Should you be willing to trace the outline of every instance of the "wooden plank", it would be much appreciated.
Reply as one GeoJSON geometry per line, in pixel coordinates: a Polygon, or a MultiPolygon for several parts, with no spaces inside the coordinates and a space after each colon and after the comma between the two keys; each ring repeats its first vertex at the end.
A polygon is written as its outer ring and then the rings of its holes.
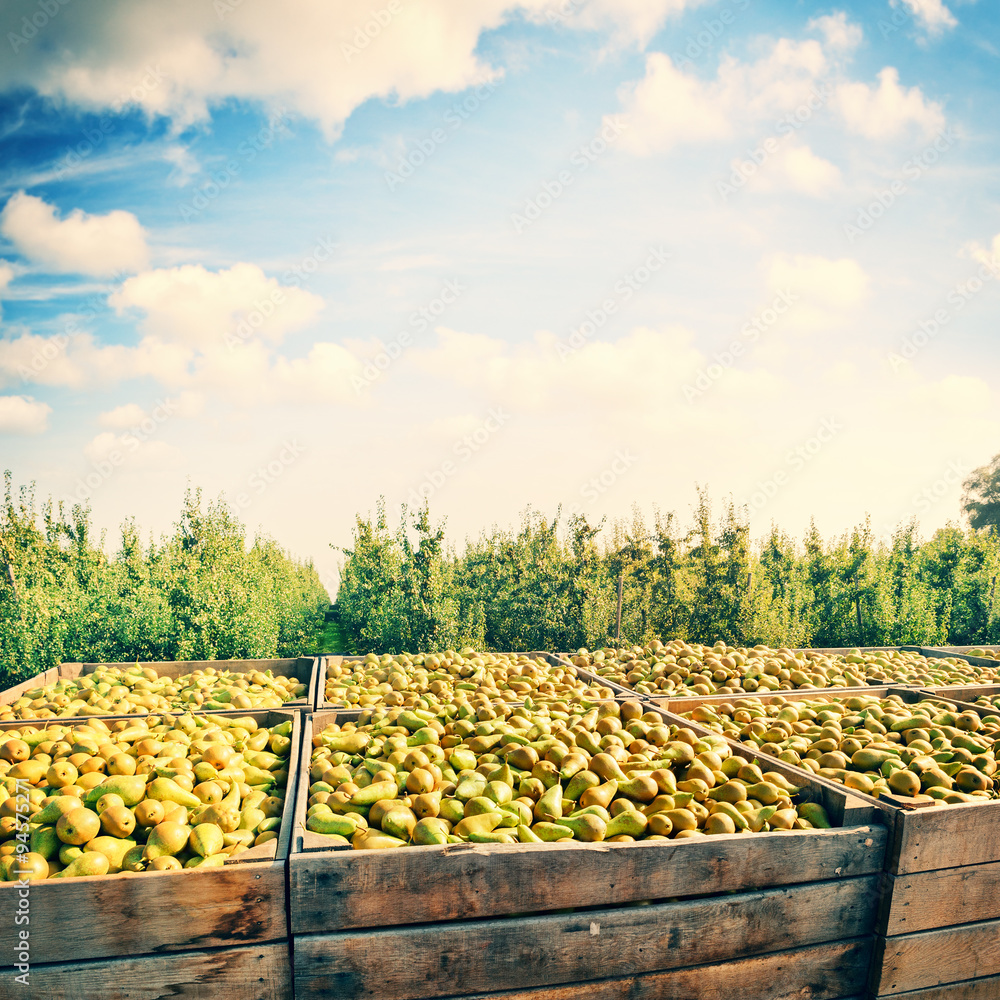
{"type": "Polygon", "coordinates": [[[896,814],[894,833],[887,858],[887,870],[893,874],[905,874],[988,863],[1000,860],[1000,800],[980,804],[956,804],[916,810],[901,811],[896,814]]]}
{"type": "Polygon", "coordinates": [[[996,1000],[1000,995],[1000,976],[991,976],[943,985],[902,993],[880,995],[875,1000],[892,997],[892,1000],[996,1000]]]}
{"type": "Polygon", "coordinates": [[[292,934],[300,934],[548,911],[599,904],[611,906],[641,900],[714,894],[866,875],[880,871],[888,834],[882,827],[778,832],[626,844],[574,843],[507,845],[470,844],[414,847],[389,851],[343,851],[292,855],[288,868],[292,934]]]}
{"type": "Polygon", "coordinates": [[[874,965],[872,989],[877,995],[907,992],[927,987],[1000,974],[1000,919],[888,938],[878,941],[876,957],[882,952],[880,965],[874,965]]]}
{"type": "Polygon", "coordinates": [[[448,997],[448,1000],[622,1000],[690,1000],[694,997],[710,997],[714,1000],[755,1000],[765,992],[768,1000],[862,1000],[862,995],[847,997],[847,992],[863,989],[871,945],[868,939],[855,939],[732,961],[664,972],[556,986],[448,997]]]}
{"type": "Polygon", "coordinates": [[[584,982],[619,971],[634,975],[733,959],[869,934],[873,927],[877,905],[877,878],[869,877],[697,900],[634,907],[333,934],[296,936],[294,950],[295,997],[378,998],[382,1000],[449,996],[460,982],[465,993],[491,992],[499,983],[512,990],[584,982]]]}
{"type": "Polygon", "coordinates": [[[886,921],[880,931],[890,936],[987,920],[1000,919],[1000,862],[897,876],[886,875],[886,895],[890,902],[886,921]]]}
{"type": "Polygon", "coordinates": [[[48,1000],[75,1000],[98,997],[102,1000],[218,1000],[225,997],[234,1000],[292,1000],[289,946],[283,943],[166,955],[47,965],[31,965],[28,988],[16,982],[11,974],[0,976],[0,1000],[22,1000],[26,997],[44,997],[48,1000]]]}
{"type": "MultiPolygon", "coordinates": [[[[47,880],[31,883],[28,897],[32,962],[73,962],[86,959],[187,950],[287,938],[285,862],[275,861],[178,872],[148,873],[131,876],[114,875],[62,880],[47,880]]],[[[19,898],[15,882],[0,885],[0,926],[14,928],[19,898]]],[[[0,968],[15,964],[11,949],[2,949],[0,968]]]]}

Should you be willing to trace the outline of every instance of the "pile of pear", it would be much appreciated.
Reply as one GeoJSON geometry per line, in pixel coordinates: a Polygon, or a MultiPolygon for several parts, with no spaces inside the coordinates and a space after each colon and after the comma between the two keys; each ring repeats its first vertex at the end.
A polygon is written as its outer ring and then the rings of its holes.
{"type": "Polygon", "coordinates": [[[162,719],[154,717],[108,724],[97,718],[75,726],[56,724],[0,732],[0,877],[8,881],[173,871],[220,866],[245,851],[278,837],[287,785],[292,723],[288,721],[270,728],[259,727],[254,719],[185,715],[162,719]]]}
{"type": "Polygon", "coordinates": [[[308,686],[295,678],[257,670],[241,673],[228,670],[223,666],[200,669],[176,678],[159,677],[153,667],[134,664],[101,666],[92,673],[31,689],[11,704],[0,707],[0,722],[76,717],[142,715],[186,710],[211,711],[276,709],[307,694],[308,686]]]}
{"type": "Polygon", "coordinates": [[[612,696],[612,690],[580,680],[574,667],[552,665],[542,658],[523,654],[482,653],[466,648],[459,652],[368,655],[362,659],[328,663],[325,690],[325,701],[329,706],[369,707],[379,705],[433,710],[438,703],[460,692],[478,692],[513,703],[523,702],[527,697],[536,700],[581,697],[596,699],[612,696]]]}
{"type": "Polygon", "coordinates": [[[929,804],[979,803],[1000,798],[1000,778],[997,754],[1000,749],[1000,715],[986,716],[932,699],[908,704],[895,694],[886,698],[859,695],[800,701],[743,699],[712,705],[703,705],[681,714],[702,726],[712,729],[763,753],[876,797],[888,794],[916,799],[929,804]]]}
{"type": "Polygon", "coordinates": [[[737,647],[718,642],[712,647],[675,639],[665,643],[656,640],[646,645],[619,649],[579,650],[567,658],[578,667],[592,671],[600,677],[647,696],[683,697],[803,689],[847,688],[896,683],[935,687],[996,682],[1000,679],[1000,669],[973,665],[957,658],[930,658],[909,651],[863,651],[856,649],[844,654],[829,654],[814,650],[773,649],[767,646],[737,647]]]}
{"type": "Polygon", "coordinates": [[[718,736],[699,737],[693,730],[668,724],[660,714],[632,700],[536,710],[517,705],[504,717],[481,719],[467,707],[448,720],[422,709],[394,708],[327,726],[313,736],[306,827],[339,847],[360,850],[463,843],[510,844],[682,840],[756,832],[830,827],[826,812],[781,775],[733,754],[727,740],[718,736]]]}

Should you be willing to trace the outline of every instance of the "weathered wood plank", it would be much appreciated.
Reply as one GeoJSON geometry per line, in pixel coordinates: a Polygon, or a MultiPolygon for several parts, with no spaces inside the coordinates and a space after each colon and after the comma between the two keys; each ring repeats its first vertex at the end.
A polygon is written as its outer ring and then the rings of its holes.
{"type": "MultiPolygon", "coordinates": [[[[272,862],[127,876],[119,875],[32,882],[28,898],[32,956],[36,962],[72,962],[88,959],[197,949],[287,938],[285,862],[272,862]]],[[[16,883],[0,884],[0,926],[13,929],[19,900],[16,883]]],[[[14,963],[10,948],[0,953],[0,968],[14,963]]]]}
{"type": "Polygon", "coordinates": [[[512,990],[583,982],[626,970],[631,975],[682,968],[860,936],[872,931],[877,907],[876,876],[657,905],[369,931],[296,936],[294,947],[295,997],[377,998],[383,1000],[454,995],[458,983],[465,993],[494,991],[499,983],[512,990]]]}
{"type": "Polygon", "coordinates": [[[56,668],[51,668],[23,681],[0,693],[0,705],[10,705],[19,698],[27,691],[37,687],[41,687],[54,682],[58,679],[58,672],[56,668]]]}
{"type": "Polygon", "coordinates": [[[879,932],[891,936],[987,920],[1000,919],[1000,862],[955,868],[897,876],[887,875],[885,891],[890,902],[884,925],[879,932]]]}
{"type": "Polygon", "coordinates": [[[881,965],[875,964],[872,988],[877,995],[905,992],[933,986],[1000,974],[1000,919],[888,938],[877,943],[876,964],[882,950],[881,965]]]}
{"type": "Polygon", "coordinates": [[[887,860],[887,870],[894,874],[905,874],[988,863],[1000,860],[1000,801],[971,805],[951,805],[900,812],[896,815],[894,833],[887,860]]]}
{"type": "Polygon", "coordinates": [[[848,996],[851,992],[863,990],[871,946],[869,939],[855,939],[732,961],[664,972],[533,989],[495,992],[450,997],[446,1000],[622,1000],[690,1000],[696,996],[717,1000],[817,1000],[863,1000],[862,995],[848,996]]]}
{"type": "Polygon", "coordinates": [[[868,875],[881,870],[887,837],[885,827],[800,831],[777,831],[693,840],[605,844],[446,845],[414,847],[390,851],[351,851],[293,854],[289,867],[291,926],[294,934],[488,917],[596,905],[612,906],[635,901],[729,892],[868,875]]]}
{"type": "Polygon", "coordinates": [[[1000,995],[1000,975],[987,977],[907,992],[900,994],[883,994],[874,1000],[881,1000],[891,998],[895,1000],[996,1000],[1000,995]]]}
{"type": "Polygon", "coordinates": [[[44,997],[48,1000],[75,1000],[98,997],[102,1000],[221,1000],[292,1000],[290,960],[287,943],[100,961],[32,966],[27,987],[16,982],[10,973],[0,977],[0,1000],[22,1000],[26,997],[44,997]]]}

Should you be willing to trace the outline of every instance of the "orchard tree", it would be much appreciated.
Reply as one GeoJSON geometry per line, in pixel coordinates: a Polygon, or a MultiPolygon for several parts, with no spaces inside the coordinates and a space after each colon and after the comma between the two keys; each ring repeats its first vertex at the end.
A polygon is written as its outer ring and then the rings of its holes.
{"type": "Polygon", "coordinates": [[[1000,453],[989,463],[973,471],[963,484],[963,510],[968,515],[971,527],[976,531],[992,528],[1000,531],[1000,453]]]}

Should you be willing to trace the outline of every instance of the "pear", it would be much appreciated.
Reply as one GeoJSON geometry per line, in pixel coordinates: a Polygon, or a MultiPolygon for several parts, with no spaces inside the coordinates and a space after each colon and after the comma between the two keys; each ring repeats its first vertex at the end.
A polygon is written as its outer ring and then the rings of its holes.
{"type": "Polygon", "coordinates": [[[587,768],[578,772],[571,778],[566,787],[565,792],[565,797],[570,800],[574,801],[578,800],[581,794],[589,788],[595,788],[601,784],[601,779],[597,774],[587,768]]]}
{"type": "Polygon", "coordinates": [[[82,854],[70,862],[65,868],[51,876],[51,878],[65,878],[104,875],[108,873],[110,868],[110,861],[105,854],[98,852],[93,852],[82,854]]]}
{"type": "Polygon", "coordinates": [[[544,793],[534,806],[533,813],[534,818],[539,821],[550,821],[559,819],[562,815],[562,803],[563,793],[562,786],[556,783],[544,793]]]}
{"type": "Polygon", "coordinates": [[[584,814],[571,817],[564,817],[558,820],[558,824],[569,828],[576,839],[586,842],[597,842],[603,840],[605,835],[608,824],[601,817],[591,813],[584,814]]]}
{"type": "Polygon", "coordinates": [[[197,808],[203,805],[201,800],[191,792],[186,790],[176,783],[172,778],[157,777],[150,782],[147,788],[148,797],[155,800],[174,803],[189,808],[197,808]]]}
{"type": "Polygon", "coordinates": [[[610,779],[603,784],[587,789],[580,794],[579,803],[582,807],[597,805],[608,808],[618,791],[618,780],[610,779]]]}
{"type": "Polygon", "coordinates": [[[191,851],[204,858],[221,852],[224,845],[222,830],[217,825],[204,823],[195,826],[191,831],[188,838],[188,845],[191,851]]]}
{"type": "Polygon", "coordinates": [[[595,755],[591,758],[589,769],[606,781],[614,779],[619,782],[625,782],[629,779],[622,771],[617,760],[609,754],[603,752],[595,755]]]}
{"type": "Polygon", "coordinates": [[[543,821],[535,823],[530,829],[533,834],[542,842],[547,843],[573,839],[573,831],[567,827],[558,823],[543,821]]]}
{"type": "Polygon", "coordinates": [[[659,793],[660,789],[656,781],[650,775],[638,775],[624,782],[618,781],[618,789],[619,793],[633,800],[645,803],[651,802],[659,793]]]}
{"type": "Polygon", "coordinates": [[[125,856],[130,849],[137,846],[136,840],[106,836],[99,836],[92,839],[84,848],[84,854],[98,852],[106,856],[109,861],[109,873],[114,874],[122,870],[122,863],[125,856]]]}
{"type": "Polygon", "coordinates": [[[491,832],[499,826],[503,819],[503,814],[496,812],[484,812],[465,817],[454,826],[452,834],[466,839],[471,833],[482,833],[491,832]]]}
{"type": "Polygon", "coordinates": [[[115,794],[121,797],[125,806],[132,807],[138,805],[147,794],[147,782],[146,775],[135,775],[115,774],[107,777],[95,788],[90,791],[84,800],[88,803],[95,802],[106,794],[115,794]]]}
{"type": "Polygon", "coordinates": [[[641,813],[633,809],[624,809],[607,824],[605,831],[605,839],[622,834],[637,837],[646,831],[648,819],[641,813]]]}
{"type": "Polygon", "coordinates": [[[187,845],[190,832],[189,828],[178,823],[168,822],[163,822],[154,827],[150,832],[143,855],[146,860],[151,860],[166,855],[178,855],[187,845]]]}

